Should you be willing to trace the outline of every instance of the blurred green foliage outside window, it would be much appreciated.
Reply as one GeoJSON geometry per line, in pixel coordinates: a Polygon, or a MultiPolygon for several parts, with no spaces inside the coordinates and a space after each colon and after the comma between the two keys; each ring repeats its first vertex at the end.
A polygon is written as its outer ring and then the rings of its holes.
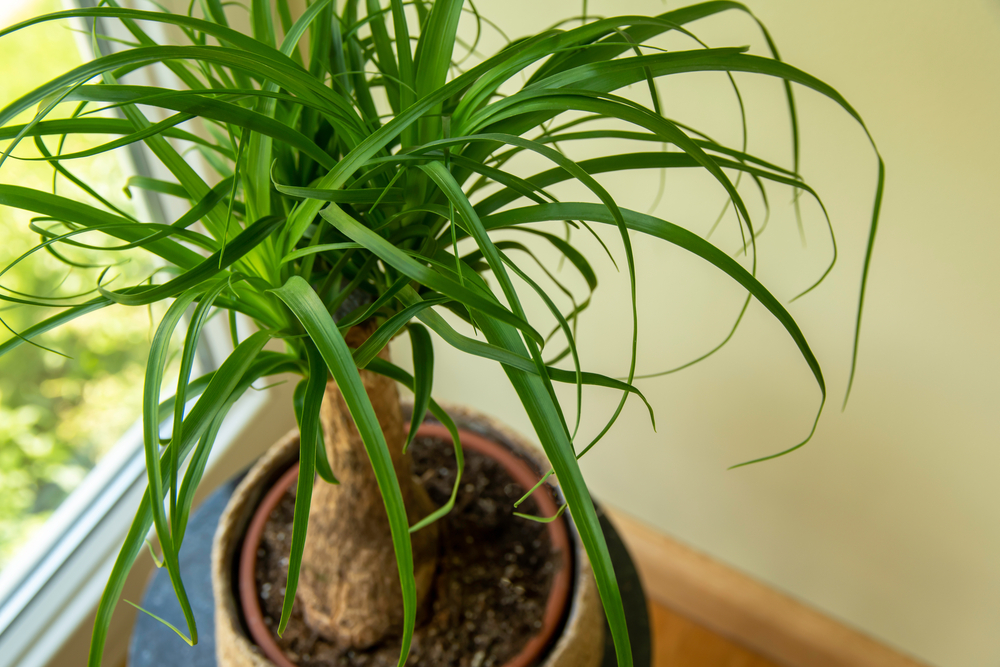
{"type": "MultiPolygon", "coordinates": [[[[141,384],[154,314],[140,308],[115,307],[98,311],[39,339],[40,343],[68,357],[25,345],[0,359],[0,569],[19,550],[141,413],[141,384]]],[[[64,22],[48,22],[0,39],[0,105],[4,105],[44,82],[83,62],[71,26],[64,22]]],[[[0,295],[15,296],[17,292],[43,296],[77,296],[62,303],[77,303],[92,298],[97,279],[109,260],[97,252],[62,246],[58,252],[80,266],[73,269],[42,250],[0,278],[0,295]]],[[[70,171],[124,211],[134,213],[132,204],[121,189],[125,181],[123,166],[115,154],[106,154],[62,163],[70,171]]],[[[5,265],[39,242],[39,235],[29,230],[30,213],[0,206],[0,265],[5,265]]],[[[47,162],[8,159],[2,166],[4,182],[38,188],[52,188],[54,170],[47,162]]],[[[19,332],[56,310],[0,304],[0,317],[9,328],[19,332]]],[[[149,276],[155,269],[144,257],[119,253],[104,282],[116,274],[129,278],[149,276]]],[[[5,8],[0,24],[9,25],[33,15],[63,9],[57,0],[23,2],[20,10],[5,8]]],[[[57,192],[95,206],[99,204],[61,175],[53,181],[57,192]]],[[[109,137],[93,136],[65,142],[61,152],[76,151],[108,141],[109,137]]],[[[39,152],[30,138],[21,142],[13,154],[20,158],[39,157],[39,152]]],[[[52,117],[68,117],[74,105],[62,105],[52,117]]],[[[50,138],[46,144],[51,153],[59,152],[58,142],[50,138]]],[[[0,326],[0,341],[10,337],[10,330],[0,326]]],[[[90,244],[101,243],[97,238],[76,237],[90,244]]],[[[57,222],[39,223],[63,232],[57,222]]]]}

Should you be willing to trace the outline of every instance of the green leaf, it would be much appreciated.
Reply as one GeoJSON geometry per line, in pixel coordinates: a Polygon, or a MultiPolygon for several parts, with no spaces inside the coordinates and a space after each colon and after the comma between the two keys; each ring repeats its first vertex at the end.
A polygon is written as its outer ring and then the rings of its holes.
{"type": "Polygon", "coordinates": [[[287,254],[281,261],[282,264],[304,257],[315,254],[331,251],[363,248],[362,244],[351,242],[323,244],[300,249],[287,254]]]}
{"type": "MultiPolygon", "coordinates": [[[[409,323],[407,328],[410,335],[414,373],[414,402],[410,428],[404,446],[404,452],[408,449],[414,438],[419,427],[423,422],[430,403],[433,383],[434,358],[433,345],[427,330],[418,323],[409,323]]],[[[461,467],[457,470],[461,473],[461,467]]]]}
{"type": "Polygon", "coordinates": [[[318,449],[325,447],[320,426],[320,410],[327,376],[320,353],[310,341],[305,342],[310,371],[300,422],[299,469],[293,516],[293,522],[287,578],[280,619],[277,631],[279,637],[284,633],[292,612],[306,539],[318,449]]]}
{"type": "Polygon", "coordinates": [[[271,4],[269,0],[252,0],[250,14],[251,32],[256,40],[272,48],[276,46],[275,34],[271,11],[271,4]]]}
{"type": "MultiPolygon", "coordinates": [[[[107,102],[122,105],[127,103],[148,105],[183,112],[205,118],[227,123],[265,135],[298,149],[327,168],[331,168],[337,163],[329,154],[300,132],[259,112],[208,96],[209,91],[177,91],[149,86],[105,85],[98,86],[82,86],[66,99],[107,102]]],[[[265,99],[289,99],[268,91],[240,90],[227,90],[223,92],[235,97],[254,95],[265,99]]],[[[133,135],[147,137],[148,129],[133,135]]],[[[163,136],[172,136],[170,131],[162,131],[163,136]]]]}
{"type": "Polygon", "coordinates": [[[587,283],[592,293],[597,287],[597,278],[595,273],[586,258],[570,244],[558,236],[539,230],[523,227],[519,231],[539,236],[546,239],[554,246],[575,266],[587,283]]]}
{"type": "MultiPolygon", "coordinates": [[[[400,98],[399,111],[409,110],[413,105],[416,98],[415,87],[413,55],[411,51],[408,25],[404,7],[403,0],[391,0],[391,9],[394,32],[400,86],[399,90],[400,98]]],[[[413,144],[413,128],[406,125],[400,127],[399,131],[402,135],[402,144],[405,146],[413,144]]],[[[415,118],[419,113],[412,113],[415,118]]],[[[339,183],[332,186],[336,187],[339,183]]]]}
{"type": "Polygon", "coordinates": [[[93,9],[76,9],[49,13],[33,17],[0,30],[0,38],[24,28],[46,22],[72,18],[114,18],[140,20],[171,24],[181,27],[188,27],[218,38],[222,41],[230,43],[239,48],[250,50],[261,50],[264,46],[254,39],[234,30],[228,28],[221,10],[213,16],[214,23],[183,15],[169,13],[117,8],[102,7],[93,9]]]}
{"type": "Polygon", "coordinates": [[[305,419],[316,420],[307,427],[317,431],[316,460],[316,470],[320,477],[329,484],[339,484],[332,470],[328,459],[319,416],[325,392],[328,373],[326,366],[314,345],[306,341],[306,359],[309,369],[309,376],[297,385],[294,393],[293,402],[300,435],[305,426],[305,419]],[[305,409],[307,400],[310,408],[305,409]]]}
{"type": "MultiPolygon", "coordinates": [[[[181,448],[179,454],[182,459],[194,444],[210,427],[213,420],[234,394],[242,395],[256,379],[264,375],[292,370],[285,356],[271,353],[253,363],[269,336],[266,332],[257,332],[244,341],[222,365],[217,372],[210,374],[208,384],[198,402],[186,419],[184,440],[180,443],[172,442],[169,446],[181,448]]],[[[153,522],[150,490],[147,488],[113,567],[97,610],[88,658],[88,667],[100,667],[112,615],[131,567],[142,548],[147,534],[153,522]]],[[[164,453],[158,461],[161,476],[168,470],[170,453],[164,453]]],[[[160,407],[160,412],[172,410],[173,400],[167,400],[160,407]]]]}
{"type": "MultiPolygon", "coordinates": [[[[431,309],[424,309],[418,313],[417,318],[449,344],[464,353],[495,361],[503,365],[536,375],[538,370],[531,358],[492,344],[464,336],[455,331],[440,314],[431,309]]],[[[639,397],[646,405],[652,421],[653,417],[652,409],[644,395],[633,385],[595,373],[583,372],[580,378],[583,384],[611,388],[632,393],[639,397]]],[[[562,370],[549,366],[545,369],[552,380],[565,383],[576,383],[577,379],[574,371],[562,370]]],[[[407,305],[419,303],[420,298],[412,288],[407,287],[399,292],[400,301],[407,305]]],[[[373,358],[367,368],[372,369],[373,358]]]]}
{"type": "Polygon", "coordinates": [[[116,302],[125,305],[143,305],[155,302],[171,297],[216,275],[252,250],[283,222],[283,218],[268,216],[259,220],[242,232],[228,244],[226,248],[205,259],[197,265],[174,279],[163,284],[140,290],[124,291],[111,291],[100,288],[102,295],[116,302]]]}
{"type": "MultiPolygon", "coordinates": [[[[792,338],[813,374],[824,397],[826,390],[821,369],[805,338],[797,324],[781,303],[752,275],[738,263],[709,242],[686,229],[652,216],[620,208],[628,228],[669,242],[693,253],[709,262],[724,272],[749,291],[782,325],[792,338]]],[[[608,209],[602,205],[582,203],[556,203],[529,206],[497,213],[482,220],[487,229],[551,220],[581,219],[608,224],[616,224],[608,209]]]]}
{"type": "Polygon", "coordinates": [[[415,74],[415,87],[418,99],[438,90],[445,82],[451,63],[457,28],[464,0],[437,0],[433,5],[426,24],[423,28],[414,58],[415,74]]]}
{"type": "MultiPolygon", "coordinates": [[[[102,153],[143,140],[145,137],[157,134],[194,143],[216,151],[223,155],[230,156],[223,148],[192,133],[177,129],[173,127],[192,118],[190,114],[176,114],[139,132],[135,132],[131,123],[123,119],[111,118],[78,118],[40,122],[30,127],[23,125],[0,128],[0,140],[11,139],[19,135],[26,137],[38,137],[51,135],[112,134],[121,134],[127,136],[88,149],[70,153],[61,153],[53,157],[17,158],[26,161],[56,160],[63,161],[82,158],[102,153]]],[[[71,93],[68,97],[76,97],[71,93]]]]}
{"type": "MultiPolygon", "coordinates": [[[[456,33],[463,6],[465,0],[435,0],[425,21],[422,20],[422,28],[414,58],[414,85],[417,99],[423,98],[439,90],[445,82],[452,63],[452,55],[456,39],[456,33]]],[[[440,117],[441,105],[436,105],[420,122],[419,137],[422,142],[441,135],[442,121],[440,117]]]]}
{"type": "MultiPolygon", "coordinates": [[[[592,564],[598,589],[611,631],[619,665],[630,667],[633,663],[622,601],[609,552],[591,499],[557,409],[550,393],[539,376],[504,366],[504,370],[512,384],[555,471],[578,532],[592,564]]],[[[524,345],[513,329],[498,321],[485,319],[481,323],[482,330],[491,343],[515,353],[525,354],[524,345]]]]}
{"type": "Polygon", "coordinates": [[[275,183],[277,191],[292,197],[330,202],[356,204],[373,204],[381,202],[388,204],[400,204],[405,203],[404,193],[402,189],[395,188],[390,190],[380,191],[371,188],[330,190],[324,189],[288,186],[275,183]]]}
{"type": "MultiPolygon", "coordinates": [[[[202,328],[207,321],[215,300],[230,283],[228,279],[223,278],[208,287],[202,295],[190,321],[184,340],[175,396],[172,441],[180,441],[182,437],[187,388],[195,361],[202,328]]],[[[170,475],[170,513],[172,522],[171,529],[174,536],[183,535],[181,524],[186,521],[186,515],[178,511],[178,489],[179,453],[177,447],[171,448],[170,475]]],[[[198,294],[192,290],[191,294],[194,298],[198,294]]],[[[180,537],[177,541],[179,549],[180,537]]]]}
{"type": "Polygon", "coordinates": [[[399,70],[385,23],[384,12],[380,5],[380,0],[366,0],[372,39],[378,58],[378,67],[386,76],[386,82],[385,86],[390,105],[395,113],[400,112],[399,87],[394,80],[399,78],[399,70]]]}
{"type": "MultiPolygon", "coordinates": [[[[574,366],[574,381],[576,385],[576,423],[569,439],[573,439],[579,427],[582,413],[582,373],[574,336],[569,324],[553,301],[541,287],[504,254],[498,250],[502,259],[514,273],[529,285],[543,301],[556,319],[563,332],[570,350],[574,366]]],[[[553,403],[562,412],[557,399],[553,403]]]]}
{"type": "Polygon", "coordinates": [[[569,506],[564,504],[565,505],[560,506],[556,513],[552,516],[548,517],[542,517],[516,512],[511,513],[515,516],[539,523],[550,523],[558,519],[569,506]]]}
{"type": "MultiPolygon", "coordinates": [[[[415,532],[438,520],[450,512],[454,506],[461,483],[462,472],[464,468],[464,457],[458,430],[452,419],[434,400],[430,398],[428,406],[430,413],[445,426],[451,436],[454,451],[456,459],[456,477],[449,500],[440,508],[409,528],[410,532],[415,532]]],[[[413,376],[397,366],[383,359],[377,357],[370,362],[367,369],[396,381],[416,393],[416,382],[413,376]]]]}
{"type": "Polygon", "coordinates": [[[293,276],[280,288],[273,292],[282,299],[303,325],[322,356],[344,398],[369,457],[387,512],[400,578],[404,608],[402,643],[399,664],[402,667],[409,653],[416,616],[416,588],[408,523],[400,489],[383,434],[348,347],[322,302],[309,285],[301,277],[293,276]]]}
{"type": "Polygon", "coordinates": [[[286,31],[279,50],[286,56],[294,57],[299,42],[306,32],[317,19],[322,11],[330,4],[331,0],[318,0],[306,9],[290,28],[286,31]]]}
{"type": "Polygon", "coordinates": [[[183,634],[183,632],[164,619],[154,614],[148,610],[128,600],[124,600],[129,604],[138,610],[148,615],[154,619],[172,630],[186,642],[190,646],[194,646],[196,643],[183,634]]]}
{"type": "Polygon", "coordinates": [[[354,351],[353,356],[358,368],[364,368],[387,346],[390,341],[410,320],[424,309],[447,302],[447,298],[428,299],[409,305],[388,319],[374,331],[362,345],[354,351]]]}
{"type": "Polygon", "coordinates": [[[406,275],[397,280],[387,289],[369,306],[360,314],[345,321],[338,322],[338,327],[341,331],[345,331],[351,327],[361,323],[372,317],[382,308],[386,306],[395,298],[399,291],[408,286],[410,280],[406,275]]]}
{"type": "Polygon", "coordinates": [[[360,243],[383,261],[410,278],[434,290],[470,306],[486,315],[511,324],[538,342],[543,342],[541,336],[526,322],[501,306],[497,301],[486,297],[417,262],[384,239],[362,225],[348,215],[336,205],[332,205],[322,210],[322,216],[339,231],[356,242],[360,243]]]}
{"type": "MultiPolygon", "coordinates": [[[[59,220],[65,220],[91,227],[107,226],[113,235],[128,242],[137,241],[149,236],[148,232],[142,231],[141,227],[132,221],[70,199],[24,187],[0,183],[0,205],[26,210],[59,220]],[[129,233],[129,229],[136,229],[136,233],[129,233]]],[[[184,268],[192,267],[202,260],[198,254],[169,239],[161,239],[144,244],[144,248],[174,265],[184,268]]]]}
{"type": "MultiPolygon", "coordinates": [[[[171,339],[175,329],[188,306],[192,303],[197,293],[190,289],[174,302],[163,317],[151,343],[143,389],[143,435],[148,485],[152,498],[157,499],[163,498],[164,492],[159,461],[159,429],[160,425],[159,408],[159,393],[171,339]]],[[[180,575],[178,558],[179,544],[175,546],[171,537],[170,525],[162,503],[158,501],[151,504],[154,525],[163,555],[163,559],[182,610],[190,637],[187,643],[196,644],[198,640],[196,622],[180,575]]],[[[176,471],[177,456],[173,447],[169,458],[172,468],[176,471]]]]}
{"type": "MultiPolygon", "coordinates": [[[[130,187],[136,187],[161,194],[165,194],[180,198],[188,198],[189,194],[187,190],[179,184],[154,178],[139,176],[131,176],[126,181],[124,189],[127,194],[130,187]]],[[[158,133],[151,132],[150,135],[158,133]]]]}

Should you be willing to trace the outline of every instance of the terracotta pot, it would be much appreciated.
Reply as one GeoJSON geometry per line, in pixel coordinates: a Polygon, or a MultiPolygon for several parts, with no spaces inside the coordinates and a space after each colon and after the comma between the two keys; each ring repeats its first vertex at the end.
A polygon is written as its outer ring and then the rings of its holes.
{"type": "MultiPolygon", "coordinates": [[[[294,667],[277,646],[261,615],[254,574],[257,549],[268,515],[297,476],[298,433],[293,431],[276,444],[259,460],[236,490],[222,516],[213,547],[213,586],[215,595],[217,656],[220,667],[294,667]],[[237,606],[235,594],[238,589],[240,602],[237,606]]],[[[561,520],[547,524],[553,546],[561,551],[563,562],[553,581],[543,620],[543,627],[505,667],[595,667],[600,664],[603,648],[602,612],[589,562],[569,522],[561,520]],[[553,643],[552,636],[561,626],[563,633],[553,643]],[[539,653],[550,646],[549,654],[539,659],[539,653]]],[[[514,480],[526,488],[533,486],[538,478],[537,469],[547,469],[547,463],[539,451],[489,419],[465,409],[447,406],[447,410],[459,425],[464,447],[487,455],[501,463],[514,480]]],[[[534,494],[542,515],[552,516],[558,507],[546,484],[534,494]]],[[[450,440],[447,430],[438,424],[425,423],[420,433],[450,440]]]]}
{"type": "MultiPolygon", "coordinates": [[[[264,623],[255,577],[258,550],[265,526],[271,513],[287,491],[297,481],[298,467],[293,464],[266,494],[253,516],[241,550],[239,566],[239,596],[243,612],[251,637],[267,657],[279,667],[295,667],[294,663],[286,657],[274,639],[271,629],[264,623]]],[[[546,525],[551,544],[560,555],[560,564],[550,589],[540,632],[530,639],[519,653],[502,667],[529,667],[534,664],[557,630],[569,600],[572,566],[568,529],[565,521],[561,518],[546,525]]],[[[508,449],[475,433],[463,430],[460,434],[464,449],[478,452],[500,463],[515,482],[527,490],[536,484],[540,475],[508,449]]],[[[533,495],[542,516],[553,516],[558,509],[549,486],[541,486],[533,495]]],[[[426,423],[418,430],[418,436],[430,436],[450,442],[450,433],[440,424],[426,423]]]]}

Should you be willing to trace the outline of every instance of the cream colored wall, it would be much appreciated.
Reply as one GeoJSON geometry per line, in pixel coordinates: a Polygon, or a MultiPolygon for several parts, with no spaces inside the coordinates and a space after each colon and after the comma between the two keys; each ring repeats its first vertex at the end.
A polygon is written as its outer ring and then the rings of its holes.
{"type": "MultiPolygon", "coordinates": [[[[832,396],[812,444],[782,459],[734,471],[726,466],[790,446],[808,431],[820,395],[789,339],[756,304],[734,342],[716,357],[683,373],[640,384],[657,410],[659,430],[653,433],[638,401],[630,401],[614,431],[581,463],[597,497],[934,665],[978,667],[1000,663],[1000,453],[994,409],[1000,401],[1000,353],[995,342],[1000,325],[1000,229],[996,201],[1000,147],[1000,3],[984,0],[959,2],[748,0],[749,5],[770,28],[786,59],[837,87],[864,116],[885,157],[888,173],[884,212],[872,270],[856,386],[848,409],[841,414],[866,218],[873,195],[876,162],[859,127],[829,101],[800,90],[804,176],[823,196],[838,229],[842,261],[827,284],[791,306],[823,364],[832,396]]],[[[638,244],[641,313],[640,370],[664,369],[714,345],[739,307],[740,294],[723,279],[663,243],[638,244]]],[[[761,241],[761,273],[785,302],[810,282],[828,251],[816,206],[804,204],[808,249],[803,255],[785,189],[772,190],[776,210],[761,241]]],[[[581,352],[587,368],[618,376],[627,370],[627,285],[607,261],[596,261],[602,285],[582,325],[581,352]]],[[[470,403],[529,433],[527,420],[497,367],[464,359],[438,341],[435,392],[440,398],[470,403]]],[[[738,143],[731,93],[719,75],[664,89],[667,111],[738,143]],[[710,107],[699,113],[690,96],[696,96],[710,107]]],[[[751,115],[751,149],[787,164],[788,145],[778,86],[757,84],[741,76],[751,115]]],[[[686,177],[670,184],[659,214],[703,232],[722,204],[722,192],[706,179],[686,177]]],[[[516,36],[550,24],[550,17],[580,7],[578,2],[479,0],[477,7],[516,36]]],[[[693,25],[711,44],[762,44],[751,22],[736,15],[693,25]]],[[[621,204],[643,210],[651,203],[657,180],[630,177],[610,180],[621,204]]],[[[593,435],[619,398],[611,391],[587,393],[582,433],[593,435]]],[[[659,13],[665,4],[655,0],[590,0],[592,13],[659,13]]],[[[604,234],[619,259],[623,258],[614,234],[604,234]]],[[[396,344],[397,360],[409,354],[405,343],[396,344]]]]}

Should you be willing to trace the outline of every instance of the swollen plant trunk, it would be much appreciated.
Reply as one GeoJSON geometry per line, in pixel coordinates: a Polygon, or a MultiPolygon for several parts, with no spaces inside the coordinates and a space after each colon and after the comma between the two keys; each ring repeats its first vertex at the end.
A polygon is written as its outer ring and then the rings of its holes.
{"type": "MultiPolygon", "coordinates": [[[[403,606],[399,576],[386,511],[367,453],[339,388],[331,381],[327,387],[321,414],[327,452],[331,467],[340,485],[318,482],[313,494],[298,591],[307,624],[318,633],[341,644],[363,649],[402,630],[403,606]]],[[[361,377],[384,434],[402,492],[410,526],[435,509],[426,492],[412,477],[410,456],[402,451],[407,429],[402,418],[395,381],[362,369],[361,377]]],[[[435,574],[439,532],[435,523],[411,535],[419,607],[423,608],[435,574]]],[[[359,347],[372,330],[362,325],[349,330],[346,340],[351,347],[359,347]]],[[[388,359],[388,349],[380,354],[388,359]]]]}

